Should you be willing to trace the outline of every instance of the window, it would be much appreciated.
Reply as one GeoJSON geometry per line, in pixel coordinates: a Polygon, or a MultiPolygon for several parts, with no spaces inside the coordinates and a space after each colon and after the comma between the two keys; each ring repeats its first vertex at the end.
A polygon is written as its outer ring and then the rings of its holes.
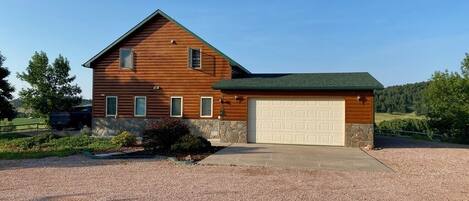
{"type": "Polygon", "coordinates": [[[213,103],[213,98],[211,97],[201,97],[200,104],[200,116],[203,117],[212,117],[213,103]]]}
{"type": "Polygon", "coordinates": [[[189,67],[199,69],[197,68],[201,68],[201,49],[197,48],[189,48],[189,67]]]}
{"type": "Polygon", "coordinates": [[[182,117],[183,115],[183,97],[182,97],[176,96],[178,97],[171,97],[170,114],[171,117],[182,117]]]}
{"type": "Polygon", "coordinates": [[[107,96],[106,99],[106,117],[116,117],[117,115],[118,100],[117,96],[107,96]]]}
{"type": "Polygon", "coordinates": [[[130,48],[121,48],[120,51],[120,67],[122,68],[129,69],[133,69],[133,50],[130,48]]]}
{"type": "Polygon", "coordinates": [[[134,116],[137,116],[142,117],[146,116],[146,96],[135,96],[134,103],[134,116]]]}

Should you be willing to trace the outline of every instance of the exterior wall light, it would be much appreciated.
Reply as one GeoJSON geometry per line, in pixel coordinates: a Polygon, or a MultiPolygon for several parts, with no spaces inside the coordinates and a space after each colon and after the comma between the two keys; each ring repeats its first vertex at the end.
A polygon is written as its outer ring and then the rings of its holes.
{"type": "Polygon", "coordinates": [[[357,97],[357,101],[360,102],[365,102],[366,101],[366,97],[359,95],[357,97]]]}

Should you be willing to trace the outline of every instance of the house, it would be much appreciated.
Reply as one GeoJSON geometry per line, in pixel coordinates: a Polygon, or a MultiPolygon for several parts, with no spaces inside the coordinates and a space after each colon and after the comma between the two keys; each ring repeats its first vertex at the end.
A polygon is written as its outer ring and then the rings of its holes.
{"type": "Polygon", "coordinates": [[[222,142],[253,143],[269,143],[348,146],[352,147],[373,145],[374,90],[384,87],[368,73],[311,73],[289,74],[254,74],[161,11],[157,10],[84,64],[82,65],[93,70],[93,117],[92,130],[95,135],[114,135],[118,132],[125,130],[139,135],[148,123],[165,117],[180,118],[189,125],[192,133],[209,138],[219,138],[222,142]]]}

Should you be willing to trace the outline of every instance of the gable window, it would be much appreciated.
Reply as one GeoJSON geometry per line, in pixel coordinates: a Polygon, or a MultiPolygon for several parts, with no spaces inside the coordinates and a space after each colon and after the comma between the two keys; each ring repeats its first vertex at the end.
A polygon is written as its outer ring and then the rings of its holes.
{"type": "Polygon", "coordinates": [[[213,108],[213,97],[201,97],[200,104],[200,116],[203,117],[211,117],[214,115],[212,114],[213,108]]]}
{"type": "Polygon", "coordinates": [[[201,67],[201,49],[199,48],[189,48],[189,67],[191,68],[200,69],[201,67]]]}
{"type": "Polygon", "coordinates": [[[142,117],[146,116],[146,96],[135,96],[134,103],[134,116],[138,117],[142,117]]]}
{"type": "Polygon", "coordinates": [[[183,97],[177,96],[173,96],[172,98],[171,96],[170,109],[170,117],[182,117],[183,115],[183,97]]]}
{"type": "Polygon", "coordinates": [[[117,116],[118,100],[117,96],[106,96],[106,117],[115,117],[117,116]]]}
{"type": "Polygon", "coordinates": [[[133,50],[130,48],[120,48],[119,54],[120,60],[120,67],[126,69],[133,69],[133,50]]]}

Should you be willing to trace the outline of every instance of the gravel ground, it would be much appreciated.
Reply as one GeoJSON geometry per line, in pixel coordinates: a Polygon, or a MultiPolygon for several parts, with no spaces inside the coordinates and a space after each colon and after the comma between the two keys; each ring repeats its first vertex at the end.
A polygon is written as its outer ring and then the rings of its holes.
{"type": "Polygon", "coordinates": [[[192,166],[176,165],[168,161],[155,159],[148,160],[92,160],[79,155],[63,158],[49,158],[36,160],[0,161],[0,200],[469,200],[469,148],[463,146],[418,142],[391,138],[386,140],[380,139],[383,149],[367,152],[394,170],[393,172],[335,171],[306,171],[251,167],[209,166],[192,166]]]}

